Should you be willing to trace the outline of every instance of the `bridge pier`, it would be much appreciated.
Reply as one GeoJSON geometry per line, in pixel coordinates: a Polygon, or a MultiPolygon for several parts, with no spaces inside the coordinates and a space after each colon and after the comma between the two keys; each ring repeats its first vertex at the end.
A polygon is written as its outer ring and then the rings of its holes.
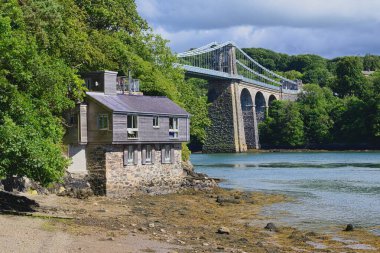
{"type": "Polygon", "coordinates": [[[207,153],[232,153],[245,152],[250,149],[260,149],[259,134],[258,125],[267,117],[269,107],[272,101],[278,99],[294,100],[296,96],[284,95],[281,91],[277,91],[254,86],[241,80],[231,79],[214,79],[209,81],[208,101],[212,104],[209,108],[209,116],[211,120],[211,126],[206,129],[207,133],[207,138],[203,147],[203,151],[207,153]]]}
{"type": "Polygon", "coordinates": [[[256,106],[252,97],[251,93],[248,92],[247,101],[242,94],[242,90],[247,89],[242,86],[239,80],[209,80],[209,86],[208,99],[211,104],[209,108],[209,116],[211,120],[211,126],[206,129],[207,133],[207,138],[203,147],[203,151],[207,153],[232,153],[245,152],[249,149],[260,149],[258,126],[258,115],[256,111],[256,106]]]}
{"type": "Polygon", "coordinates": [[[211,104],[209,108],[209,116],[211,120],[211,126],[206,129],[207,133],[207,138],[204,146],[203,151],[207,153],[220,153],[224,152],[228,153],[241,152],[247,151],[247,146],[245,142],[244,134],[242,134],[243,129],[242,114],[240,107],[240,102],[237,98],[237,85],[235,81],[227,80],[211,80],[209,83],[208,99],[211,104]]]}

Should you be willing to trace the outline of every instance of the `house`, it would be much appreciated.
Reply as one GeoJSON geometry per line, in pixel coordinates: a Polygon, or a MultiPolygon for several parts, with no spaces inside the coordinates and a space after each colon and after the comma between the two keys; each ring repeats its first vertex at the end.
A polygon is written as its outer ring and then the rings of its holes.
{"type": "Polygon", "coordinates": [[[139,90],[138,80],[131,80],[127,83],[126,78],[117,76],[117,72],[107,71],[85,73],[83,77],[89,90],[83,103],[79,104],[75,110],[67,113],[68,129],[64,141],[68,146],[68,156],[72,159],[72,163],[68,170],[72,173],[88,175],[91,186],[96,195],[122,196],[135,190],[150,186],[180,185],[184,177],[181,161],[181,143],[189,141],[190,131],[189,127],[190,115],[184,110],[166,97],[150,96],[144,96],[139,90]]]}

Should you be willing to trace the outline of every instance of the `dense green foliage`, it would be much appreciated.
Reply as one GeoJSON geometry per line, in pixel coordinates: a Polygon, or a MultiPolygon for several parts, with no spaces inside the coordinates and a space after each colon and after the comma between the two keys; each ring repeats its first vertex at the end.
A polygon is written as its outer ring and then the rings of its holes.
{"type": "Polygon", "coordinates": [[[287,146],[294,147],[302,145],[304,140],[303,122],[301,119],[300,111],[297,104],[289,101],[274,101],[271,105],[271,109],[268,116],[265,121],[265,123],[261,125],[260,131],[262,143],[269,143],[276,147],[287,146]]]}
{"type": "Polygon", "coordinates": [[[281,74],[291,79],[301,79],[305,84],[303,90],[296,102],[276,101],[269,109],[268,117],[260,126],[260,139],[264,147],[281,147],[285,148],[298,147],[321,148],[359,148],[380,147],[380,135],[379,131],[380,113],[380,98],[379,94],[380,82],[380,56],[367,55],[363,57],[342,57],[330,60],[314,55],[306,55],[290,56],[283,54],[278,54],[270,50],[256,49],[246,49],[247,53],[259,62],[270,63],[270,67],[276,70],[281,74]],[[363,75],[362,70],[377,71],[368,77],[363,75]],[[267,59],[260,59],[260,57],[267,57],[267,59]]]}
{"type": "Polygon", "coordinates": [[[64,132],[62,113],[73,106],[83,98],[84,90],[78,73],[88,71],[107,69],[127,73],[130,69],[135,77],[142,81],[142,91],[149,95],[165,95],[187,109],[193,115],[191,135],[203,142],[205,134],[205,128],[209,123],[207,116],[207,106],[205,94],[199,93],[197,83],[193,81],[185,81],[182,71],[173,67],[174,57],[167,45],[165,40],[153,33],[147,24],[138,14],[133,0],[5,0],[0,2],[0,177],[15,175],[21,176],[25,175],[44,184],[58,180],[61,176],[69,161],[62,156],[62,139],[64,132]]]}

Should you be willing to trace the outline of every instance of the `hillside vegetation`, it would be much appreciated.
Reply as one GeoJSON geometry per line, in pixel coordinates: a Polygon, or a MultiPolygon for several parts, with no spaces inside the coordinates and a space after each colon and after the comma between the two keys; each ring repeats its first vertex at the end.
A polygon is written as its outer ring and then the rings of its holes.
{"type": "Polygon", "coordinates": [[[205,139],[205,128],[209,123],[207,116],[207,100],[204,93],[198,88],[199,82],[191,80],[185,81],[182,71],[173,67],[174,57],[165,40],[153,33],[146,22],[138,15],[134,0],[7,0],[0,3],[0,178],[13,175],[27,176],[44,184],[59,180],[68,164],[68,160],[62,156],[63,151],[62,142],[65,123],[61,115],[64,111],[75,106],[75,103],[82,100],[84,95],[83,81],[79,76],[80,72],[99,70],[115,70],[122,74],[132,71],[134,77],[141,80],[143,92],[148,95],[165,95],[186,109],[193,115],[191,133],[192,139],[201,142],[205,139]]]}
{"type": "Polygon", "coordinates": [[[292,148],[296,147],[317,148],[344,148],[349,149],[380,148],[380,57],[368,54],[363,57],[356,57],[350,56],[337,58],[329,60],[316,55],[299,55],[291,56],[274,52],[266,49],[253,49],[244,49],[250,56],[267,67],[289,78],[302,80],[305,84],[302,93],[296,102],[284,101],[275,101],[270,108],[268,117],[260,126],[260,140],[263,146],[269,148],[292,148]],[[363,75],[364,71],[376,71],[368,76],[363,75]]]}

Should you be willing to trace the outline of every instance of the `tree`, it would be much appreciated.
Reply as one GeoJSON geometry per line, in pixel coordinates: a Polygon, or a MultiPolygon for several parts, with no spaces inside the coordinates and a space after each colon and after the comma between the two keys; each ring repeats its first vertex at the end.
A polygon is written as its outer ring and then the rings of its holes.
{"type": "Polygon", "coordinates": [[[345,98],[341,100],[342,106],[338,115],[340,116],[335,119],[335,133],[334,137],[337,142],[342,143],[347,143],[351,145],[366,143],[371,141],[370,113],[371,115],[369,106],[365,102],[358,98],[354,96],[350,96],[345,98]]]}
{"type": "Polygon", "coordinates": [[[380,86],[380,71],[376,71],[374,75],[372,75],[372,80],[371,80],[373,84],[372,89],[373,87],[373,92],[371,97],[366,99],[367,102],[372,109],[371,111],[373,112],[371,119],[370,127],[372,134],[374,137],[373,141],[376,142],[380,142],[380,92],[379,94],[380,86]]]}
{"type": "Polygon", "coordinates": [[[305,137],[307,145],[320,145],[328,143],[332,141],[332,137],[330,133],[331,128],[333,127],[333,123],[330,117],[330,114],[333,109],[333,104],[335,99],[333,96],[332,91],[327,88],[322,88],[317,85],[309,84],[304,86],[302,93],[298,97],[297,101],[300,107],[300,111],[302,115],[304,126],[305,137]]]}
{"type": "Polygon", "coordinates": [[[336,66],[336,80],[332,84],[332,90],[338,94],[338,96],[342,98],[346,96],[352,96],[352,95],[360,97],[364,96],[368,89],[369,83],[362,73],[363,67],[362,60],[358,57],[344,57],[339,59],[336,66]]]}
{"type": "Polygon", "coordinates": [[[303,124],[299,110],[298,106],[295,102],[287,101],[281,101],[275,100],[269,108],[269,114],[265,121],[260,124],[260,141],[265,145],[269,145],[273,147],[293,147],[302,146],[304,143],[304,139],[303,124]]]}
{"type": "Polygon", "coordinates": [[[314,84],[318,84],[322,87],[329,86],[333,78],[333,76],[328,70],[325,66],[310,66],[312,67],[307,67],[304,73],[302,80],[305,83],[314,84]]]}
{"type": "Polygon", "coordinates": [[[178,88],[180,96],[180,100],[183,101],[184,108],[192,115],[190,122],[191,123],[190,134],[191,141],[190,145],[192,149],[200,150],[206,139],[206,129],[211,123],[208,113],[207,90],[205,86],[207,81],[199,79],[192,78],[184,82],[178,83],[178,88]]]}
{"type": "Polygon", "coordinates": [[[320,56],[307,54],[305,55],[301,55],[291,56],[290,59],[287,70],[294,70],[298,71],[302,73],[308,68],[310,68],[310,66],[325,66],[326,64],[326,60],[320,56]]]}
{"type": "Polygon", "coordinates": [[[200,130],[207,121],[207,104],[202,96],[198,96],[194,88],[187,88],[182,70],[174,67],[175,57],[167,45],[167,41],[154,34],[146,22],[138,15],[134,0],[106,0],[102,1],[92,0],[36,0],[24,1],[11,0],[0,3],[0,161],[0,177],[12,175],[27,176],[44,184],[58,180],[69,163],[62,154],[62,140],[64,132],[62,113],[83,99],[85,89],[78,73],[104,69],[114,70],[124,73],[132,72],[134,77],[142,81],[141,89],[147,95],[164,95],[185,107],[194,115],[192,122],[194,126],[193,134],[202,140],[204,133],[200,130]],[[195,105],[186,104],[187,100],[191,100],[195,105]]]}
{"type": "Polygon", "coordinates": [[[284,72],[279,72],[277,73],[284,77],[291,80],[299,80],[303,79],[303,75],[302,73],[295,70],[292,70],[284,72]]]}
{"type": "Polygon", "coordinates": [[[378,56],[373,55],[369,54],[366,54],[363,58],[363,70],[370,71],[375,71],[380,69],[380,57],[378,56]]]}

